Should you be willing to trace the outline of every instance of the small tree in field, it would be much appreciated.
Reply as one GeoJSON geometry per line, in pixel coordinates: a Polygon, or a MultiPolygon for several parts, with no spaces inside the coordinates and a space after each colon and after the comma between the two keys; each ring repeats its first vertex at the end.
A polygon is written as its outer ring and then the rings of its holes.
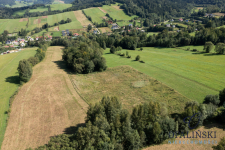
{"type": "Polygon", "coordinates": [[[144,49],[141,47],[140,50],[141,51],[144,49]]]}
{"type": "Polygon", "coordinates": [[[219,54],[224,54],[225,52],[225,44],[223,43],[217,43],[216,48],[215,46],[215,51],[219,54]]]}
{"type": "Polygon", "coordinates": [[[214,44],[210,41],[211,42],[206,42],[204,46],[204,49],[203,50],[207,53],[208,53],[213,50],[214,46],[214,44]]]}
{"type": "Polygon", "coordinates": [[[24,59],[25,60],[21,60],[19,63],[19,65],[17,69],[19,73],[20,80],[23,82],[28,82],[30,79],[32,75],[32,69],[31,65],[28,61],[24,59]]]}
{"type": "Polygon", "coordinates": [[[140,59],[140,56],[138,54],[135,59],[137,61],[141,60],[140,59]]]}
{"type": "Polygon", "coordinates": [[[113,53],[114,54],[116,50],[116,49],[113,45],[110,49],[110,53],[113,53]]]}

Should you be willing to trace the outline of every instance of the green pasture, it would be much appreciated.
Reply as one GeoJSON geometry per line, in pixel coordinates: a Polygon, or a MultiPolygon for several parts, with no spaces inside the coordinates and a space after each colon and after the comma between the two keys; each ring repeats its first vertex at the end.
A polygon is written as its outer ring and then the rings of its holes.
{"type": "Polygon", "coordinates": [[[77,20],[75,21],[73,21],[69,23],[65,24],[59,25],[59,29],[60,31],[68,29],[79,29],[83,28],[83,27],[79,21],[77,20]]]}
{"type": "Polygon", "coordinates": [[[114,19],[121,20],[130,20],[134,18],[134,17],[138,17],[136,15],[132,16],[132,17],[125,14],[126,13],[122,10],[119,10],[111,6],[105,5],[101,8],[104,9],[106,12],[107,10],[107,12],[110,16],[111,17],[114,19]]]}
{"type": "Polygon", "coordinates": [[[160,33],[161,32],[147,32],[147,36],[154,35],[155,34],[156,35],[160,33]]]}
{"type": "Polygon", "coordinates": [[[50,5],[51,7],[51,9],[52,11],[57,10],[62,10],[66,9],[73,6],[71,5],[73,4],[64,4],[60,3],[62,4],[54,4],[50,5]]]}
{"type": "Polygon", "coordinates": [[[22,7],[32,5],[34,3],[29,3],[21,1],[21,4],[19,1],[15,1],[16,4],[11,6],[7,5],[4,6],[13,8],[17,7],[22,7]]]}
{"type": "Polygon", "coordinates": [[[66,12],[53,15],[49,15],[47,19],[47,21],[49,25],[53,25],[53,24],[61,21],[62,20],[67,20],[65,19],[69,18],[73,21],[77,21],[76,17],[75,16],[73,11],[69,12],[66,12]]]}
{"type": "Polygon", "coordinates": [[[21,30],[21,28],[25,28],[24,29],[26,28],[27,21],[20,22],[19,23],[20,19],[0,19],[0,33],[3,33],[4,30],[8,30],[10,34],[11,33],[17,32],[21,30]]]}
{"type": "Polygon", "coordinates": [[[86,15],[91,17],[92,18],[92,22],[96,22],[101,23],[103,22],[103,18],[101,17],[105,17],[105,13],[104,13],[98,8],[91,8],[87,9],[84,9],[84,11],[86,15]]]}
{"type": "Polygon", "coordinates": [[[34,12],[41,12],[48,11],[48,8],[46,7],[37,7],[37,9],[30,9],[29,13],[30,11],[31,13],[34,12]]]}
{"type": "MultiPolygon", "coordinates": [[[[206,54],[197,52],[186,51],[187,47],[198,49],[200,52],[203,48],[203,46],[188,46],[186,47],[180,47],[183,49],[173,48],[146,48],[142,51],[138,51],[128,50],[133,59],[130,59],[118,56],[119,55],[109,54],[109,49],[106,50],[104,56],[106,59],[108,67],[113,67],[123,65],[128,65],[152,77],[174,89],[183,95],[190,99],[202,102],[205,96],[211,94],[218,94],[219,90],[225,89],[225,82],[224,78],[225,74],[225,55],[206,54]],[[140,55],[141,59],[146,63],[141,63],[134,60],[137,55],[140,55]]],[[[125,53],[127,50],[122,50],[121,52],[125,53]]]]}
{"type": "Polygon", "coordinates": [[[13,16],[18,15],[23,16],[25,14],[26,10],[22,10],[15,12],[13,15],[13,16]]]}
{"type": "Polygon", "coordinates": [[[51,36],[56,37],[61,37],[62,36],[62,32],[60,31],[56,31],[51,33],[53,33],[53,35],[51,36]]]}
{"type": "Polygon", "coordinates": [[[0,104],[0,148],[3,140],[6,127],[6,123],[7,115],[5,112],[8,111],[9,107],[9,99],[14,93],[18,88],[19,84],[19,78],[17,70],[18,65],[20,60],[29,58],[30,56],[34,56],[36,52],[36,48],[28,48],[30,49],[23,50],[17,53],[8,54],[4,55],[0,55],[0,99],[1,99],[0,104]]]}

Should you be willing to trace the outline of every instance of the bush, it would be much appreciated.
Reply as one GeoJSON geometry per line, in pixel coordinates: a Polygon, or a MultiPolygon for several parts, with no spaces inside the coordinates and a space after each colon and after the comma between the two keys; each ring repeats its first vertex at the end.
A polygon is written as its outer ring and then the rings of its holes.
{"type": "Polygon", "coordinates": [[[196,49],[191,50],[194,52],[195,52],[198,50],[196,49]]]}
{"type": "Polygon", "coordinates": [[[223,137],[220,142],[219,142],[217,146],[213,146],[213,148],[212,146],[213,150],[225,150],[225,137],[223,137]]]}
{"type": "Polygon", "coordinates": [[[140,50],[141,51],[144,49],[141,47],[140,50]]]}
{"type": "Polygon", "coordinates": [[[204,100],[203,103],[206,104],[212,104],[217,106],[217,104],[218,106],[220,102],[219,97],[218,95],[207,95],[204,100]]]}
{"type": "Polygon", "coordinates": [[[141,60],[140,59],[140,56],[138,54],[135,59],[137,61],[141,60]]]}
{"type": "Polygon", "coordinates": [[[225,88],[219,92],[219,98],[220,102],[219,106],[223,106],[225,103],[225,88]]]}
{"type": "Polygon", "coordinates": [[[113,53],[113,55],[116,51],[116,49],[113,45],[110,49],[110,53],[113,53]]]}
{"type": "Polygon", "coordinates": [[[121,53],[120,56],[125,56],[125,54],[123,53],[121,53]]]}
{"type": "Polygon", "coordinates": [[[33,65],[31,66],[34,66],[39,63],[39,58],[35,57],[31,57],[28,59],[26,60],[31,64],[33,65]]]}
{"type": "Polygon", "coordinates": [[[20,81],[24,82],[28,82],[30,79],[32,75],[32,68],[28,61],[24,59],[25,60],[21,60],[19,63],[19,65],[17,69],[19,73],[20,81]]]}
{"type": "Polygon", "coordinates": [[[142,60],[139,62],[144,63],[146,63],[142,60]]]}
{"type": "Polygon", "coordinates": [[[131,58],[131,55],[128,55],[127,58],[131,58]]]}

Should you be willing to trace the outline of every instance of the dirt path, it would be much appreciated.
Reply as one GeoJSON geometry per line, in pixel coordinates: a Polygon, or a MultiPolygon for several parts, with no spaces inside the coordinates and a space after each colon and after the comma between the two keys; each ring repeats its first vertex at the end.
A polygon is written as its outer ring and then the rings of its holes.
{"type": "Polygon", "coordinates": [[[103,13],[107,13],[107,11],[106,11],[100,7],[98,7],[103,13]]]}
{"type": "Polygon", "coordinates": [[[77,10],[79,11],[74,11],[74,14],[79,22],[80,22],[82,26],[86,26],[90,24],[92,24],[86,17],[83,13],[82,10],[77,10]]]}
{"type": "Polygon", "coordinates": [[[5,133],[4,140],[2,146],[2,150],[23,150],[29,147],[35,148],[36,147],[45,144],[49,141],[50,137],[66,132],[67,132],[72,128],[69,128],[83,123],[86,115],[86,111],[88,106],[85,101],[82,100],[73,87],[65,68],[66,68],[64,62],[61,61],[62,55],[61,49],[64,47],[50,47],[46,53],[46,58],[40,63],[33,68],[33,75],[31,79],[28,83],[24,84],[15,99],[12,106],[7,128],[5,133]]]}

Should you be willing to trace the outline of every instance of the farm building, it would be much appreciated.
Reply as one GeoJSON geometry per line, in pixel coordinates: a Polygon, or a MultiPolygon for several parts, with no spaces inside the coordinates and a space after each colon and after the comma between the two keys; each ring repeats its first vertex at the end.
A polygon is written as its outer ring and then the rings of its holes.
{"type": "Polygon", "coordinates": [[[173,20],[175,19],[171,19],[171,22],[175,21],[173,20]]]}
{"type": "Polygon", "coordinates": [[[180,17],[179,21],[183,21],[182,17],[181,19],[180,17]]]}
{"type": "Polygon", "coordinates": [[[113,24],[112,25],[112,29],[119,29],[118,25],[115,23],[113,24]]]}
{"type": "Polygon", "coordinates": [[[170,24],[166,24],[166,27],[170,27],[170,24]]]}
{"type": "Polygon", "coordinates": [[[133,25],[131,24],[129,24],[129,27],[133,27],[133,25]]]}
{"type": "Polygon", "coordinates": [[[80,35],[77,33],[73,33],[74,38],[75,37],[78,37],[80,35]]]}
{"type": "Polygon", "coordinates": [[[99,32],[96,30],[94,30],[93,33],[96,34],[99,32]]]}
{"type": "Polygon", "coordinates": [[[172,25],[173,28],[175,28],[175,25],[172,25]]]}

